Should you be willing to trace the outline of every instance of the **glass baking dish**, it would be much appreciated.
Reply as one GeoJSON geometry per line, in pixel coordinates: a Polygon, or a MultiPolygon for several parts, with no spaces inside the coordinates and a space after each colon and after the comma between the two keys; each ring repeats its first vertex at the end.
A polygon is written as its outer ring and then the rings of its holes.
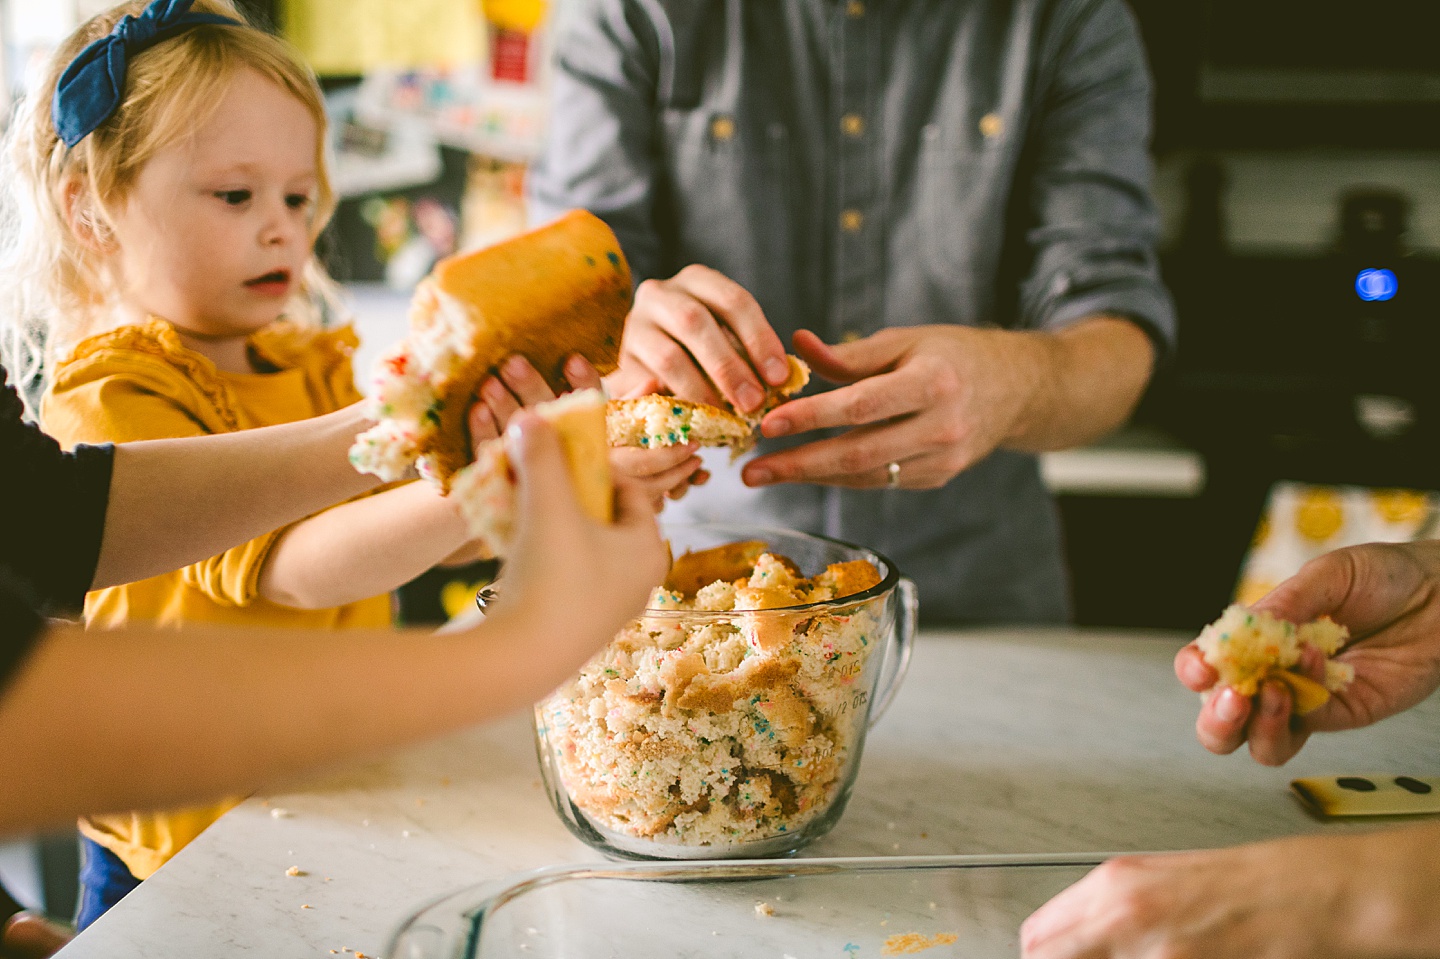
{"type": "Polygon", "coordinates": [[[1101,854],[1025,856],[965,856],[681,862],[552,867],[465,889],[423,906],[397,929],[383,955],[390,959],[675,959],[679,956],[721,959],[863,959],[916,954],[932,959],[1013,959],[1019,953],[1018,928],[1029,914],[1108,857],[1101,854]]]}

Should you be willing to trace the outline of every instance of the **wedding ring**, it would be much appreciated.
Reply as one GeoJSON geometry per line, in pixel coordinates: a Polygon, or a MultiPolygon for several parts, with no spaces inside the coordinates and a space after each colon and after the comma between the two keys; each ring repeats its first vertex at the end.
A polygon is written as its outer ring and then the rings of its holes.
{"type": "Polygon", "coordinates": [[[899,484],[900,465],[897,461],[892,461],[887,464],[886,469],[887,475],[886,486],[891,489],[898,488],[899,484]]]}

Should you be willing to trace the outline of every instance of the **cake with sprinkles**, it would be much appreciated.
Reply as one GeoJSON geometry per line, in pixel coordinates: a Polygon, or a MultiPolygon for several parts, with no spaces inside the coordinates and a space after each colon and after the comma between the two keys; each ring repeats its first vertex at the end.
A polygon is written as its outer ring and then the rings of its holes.
{"type": "Polygon", "coordinates": [[[737,455],[755,446],[760,422],[764,415],[802,389],[809,382],[810,368],[796,356],[787,356],[790,369],[789,379],[781,386],[768,390],[765,402],[755,412],[747,414],[710,404],[690,401],[663,394],[654,394],[628,399],[611,400],[606,414],[610,446],[652,448],[673,446],[694,441],[705,447],[729,447],[737,455]]]}
{"type": "Polygon", "coordinates": [[[787,557],[734,544],[715,548],[717,568],[729,570],[740,556],[750,559],[743,575],[694,586],[695,554],[680,558],[693,593],[673,577],[653,594],[646,614],[628,626],[568,684],[537,706],[537,720],[553,743],[559,774],[574,803],[598,825],[617,835],[666,844],[715,847],[771,838],[798,829],[827,808],[840,790],[866,710],[866,665],[879,639],[880,623],[873,603],[806,608],[864,592],[880,582],[879,570],[864,560],[832,565],[807,579],[787,557]]]}
{"type": "Polygon", "coordinates": [[[358,438],[349,455],[355,468],[389,481],[405,478],[414,469],[448,491],[453,477],[473,459],[466,420],[481,382],[511,353],[526,357],[557,394],[570,389],[562,368],[571,353],[586,357],[603,376],[617,369],[623,326],[632,301],[631,274],[613,232],[597,217],[577,209],[550,224],[485,249],[443,258],[416,290],[410,305],[408,336],[376,362],[369,394],[369,410],[378,425],[358,438]]]}
{"type": "Polygon", "coordinates": [[[1230,686],[1243,696],[1254,696],[1268,678],[1283,683],[1292,691],[1296,713],[1304,714],[1324,704],[1332,693],[1343,689],[1354,679],[1354,668],[1348,664],[1332,660],[1349,638],[1348,630],[1326,617],[1299,625],[1277,617],[1267,611],[1255,611],[1240,605],[1230,605],[1218,619],[1203,630],[1196,642],[1206,662],[1218,671],[1220,684],[1230,686]],[[1326,657],[1324,682],[1320,683],[1296,671],[1305,645],[1312,646],[1326,657]]]}

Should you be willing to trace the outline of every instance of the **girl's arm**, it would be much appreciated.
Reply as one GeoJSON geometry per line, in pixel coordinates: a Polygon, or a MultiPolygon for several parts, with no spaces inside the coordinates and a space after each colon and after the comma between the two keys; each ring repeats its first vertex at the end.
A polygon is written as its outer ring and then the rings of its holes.
{"type": "Polygon", "coordinates": [[[271,548],[260,571],[258,593],[267,600],[286,606],[305,609],[329,608],[385,594],[460,552],[470,542],[466,525],[450,499],[444,497],[429,483],[413,482],[328,509],[286,529],[271,548]]]}
{"type": "Polygon", "coordinates": [[[541,420],[522,415],[512,450],[519,478],[520,525],[504,596],[488,621],[463,633],[438,636],[365,629],[313,634],[297,644],[293,633],[235,628],[188,628],[182,633],[130,625],[114,632],[88,632],[65,626],[43,640],[0,698],[0,729],[5,775],[0,776],[0,833],[14,833],[105,810],[163,807],[253,789],[272,778],[482,722],[531,703],[568,677],[644,605],[650,589],[664,577],[665,554],[648,504],[639,490],[627,490],[617,501],[617,523],[606,527],[585,517],[574,497],[558,439],[541,420]],[[148,690],[145,709],[135,709],[134,690],[148,690]]]}
{"type": "Polygon", "coordinates": [[[117,446],[99,563],[92,587],[101,588],[158,575],[215,554],[376,486],[377,479],[356,473],[346,457],[356,434],[371,425],[357,404],[331,414],[291,424],[224,435],[127,443],[117,446]]]}

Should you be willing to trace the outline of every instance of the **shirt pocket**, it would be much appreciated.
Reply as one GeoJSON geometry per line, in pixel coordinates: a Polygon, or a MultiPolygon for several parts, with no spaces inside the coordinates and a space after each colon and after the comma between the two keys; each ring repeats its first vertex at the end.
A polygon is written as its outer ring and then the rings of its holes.
{"type": "Polygon", "coordinates": [[[792,272],[791,219],[792,210],[790,140],[786,127],[776,122],[755,131],[742,130],[729,116],[715,116],[697,133],[678,132],[670,139],[668,168],[673,178],[670,193],[675,212],[675,251],[677,268],[696,262],[717,269],[752,292],[768,312],[782,308],[787,297],[786,281],[792,272]]]}
{"type": "Polygon", "coordinates": [[[919,206],[922,276],[928,300],[952,319],[972,326],[995,322],[996,281],[1004,241],[1009,177],[1005,151],[995,148],[974,149],[966,145],[948,144],[927,126],[920,155],[914,200],[919,206]]]}

